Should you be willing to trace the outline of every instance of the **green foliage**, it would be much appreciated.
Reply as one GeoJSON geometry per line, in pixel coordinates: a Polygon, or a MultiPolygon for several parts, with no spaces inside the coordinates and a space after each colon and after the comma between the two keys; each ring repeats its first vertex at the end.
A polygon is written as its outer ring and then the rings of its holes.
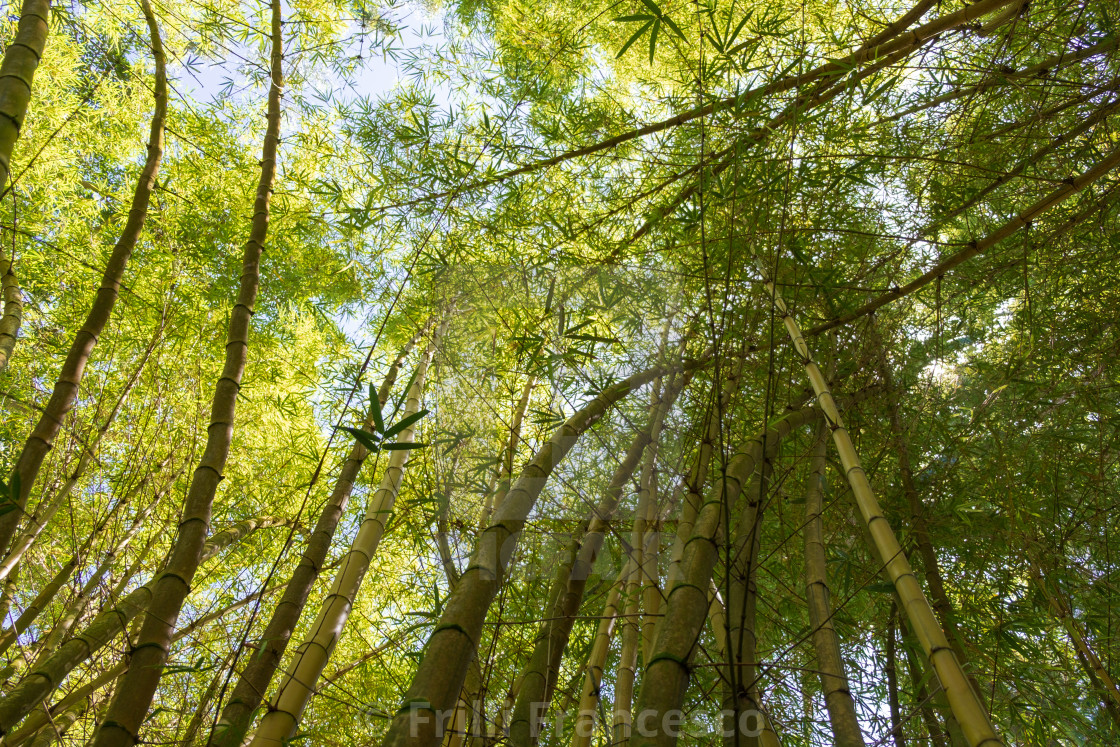
{"type": "MultiPolygon", "coordinates": [[[[567,417],[614,383],[656,362],[712,355],[670,412],[655,456],[662,584],[688,478],[713,409],[722,423],[704,496],[717,496],[723,470],[746,439],[812,399],[756,267],[766,266],[804,329],[856,310],[988,235],[1117,149],[1115,3],[1036,1],[989,30],[998,12],[934,36],[891,64],[847,57],[909,9],[901,4],[470,1],[443,7],[302,0],[285,6],[285,100],[278,176],[232,449],[211,522],[213,533],[251,516],[288,519],[239,541],[195,578],[180,629],[288,578],[354,440],[370,451],[327,562],[341,558],[386,467],[382,452],[412,450],[396,510],[294,744],[375,743],[384,732],[497,499],[567,417]],[[450,313],[419,413],[399,418],[417,352],[409,354],[383,413],[375,385],[425,320],[450,313]],[[715,394],[734,374],[739,388],[723,405],[715,394]]],[[[923,288],[808,343],[842,394],[879,387],[844,415],[888,518],[927,584],[880,369],[891,368],[921,511],[974,676],[1008,745],[1108,743],[1119,726],[1076,638],[1120,677],[1120,530],[1114,505],[1120,476],[1116,305],[1117,175],[1111,172],[923,288]],[[1036,577],[1071,614],[1063,623],[1036,577]]],[[[153,577],[170,549],[190,474],[198,466],[252,208],[264,122],[265,7],[219,0],[156,5],[174,77],[164,165],[112,319],[86,366],[77,401],[31,495],[30,515],[57,496],[87,451],[91,462],[3,591],[11,622],[77,553],[78,570],[2,662],[22,668],[104,557],[113,560],[92,594],[90,612],[153,577]]],[[[13,466],[95,294],[107,257],[129,214],[152,108],[146,27],[135,3],[113,1],[57,9],[13,165],[14,184],[0,200],[0,240],[19,281],[25,312],[11,367],[0,375],[0,514],[15,511],[13,466]]],[[[645,390],[605,414],[554,471],[523,530],[479,644],[477,682],[492,720],[531,652],[556,568],[649,411],[645,390]]],[[[786,745],[831,744],[805,610],[801,535],[811,433],[805,428],[781,443],[767,495],[757,572],[760,690],[786,745]]],[[[834,464],[823,515],[834,618],[868,744],[890,739],[886,653],[893,599],[834,464]]],[[[203,624],[176,643],[142,738],[178,744],[196,713],[208,725],[234,650],[258,637],[279,597],[268,593],[203,624]]],[[[638,485],[624,491],[560,666],[553,707],[573,709],[598,616],[627,551],[638,485]]],[[[901,732],[910,745],[928,743],[930,675],[906,629],[896,636],[901,732]]],[[[725,658],[706,627],[683,708],[696,715],[689,744],[714,744],[725,658]]],[[[82,684],[122,659],[113,646],[76,669],[66,686],[82,684]]],[[[76,744],[91,735],[105,690],[64,738],[76,744]]],[[[601,710],[610,716],[618,646],[611,647],[601,710]]],[[[964,7],[937,3],[913,28],[964,7]]],[[[542,744],[569,743],[572,722],[542,744]]],[[[0,37],[7,45],[16,18],[4,16],[0,37]]],[[[726,589],[726,556],[713,579],[726,589]]],[[[312,625],[305,613],[293,641],[312,625]]]]}

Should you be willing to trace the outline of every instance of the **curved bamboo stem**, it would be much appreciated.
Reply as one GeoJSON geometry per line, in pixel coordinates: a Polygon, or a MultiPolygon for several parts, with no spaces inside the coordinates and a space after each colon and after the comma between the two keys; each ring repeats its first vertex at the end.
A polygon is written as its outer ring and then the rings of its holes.
{"type": "Polygon", "coordinates": [[[1101,693],[1103,704],[1116,725],[1120,727],[1120,688],[1099,657],[1089,644],[1087,639],[1080,629],[1068,604],[1058,594],[1051,591],[1050,585],[1037,563],[1032,562],[1030,570],[1032,578],[1046,600],[1053,614],[1057,617],[1070,639],[1084,668],[1101,693]]]}
{"type": "Polygon", "coordinates": [[[739,95],[716,100],[662,120],[599,142],[510,170],[489,179],[425,197],[424,200],[435,200],[490,186],[514,177],[536,172],[564,162],[614,148],[632,140],[658,133],[735,106],[738,101],[751,97],[777,95],[818,81],[833,79],[861,66],[918,44],[937,35],[972,22],[1021,0],[984,0],[930,21],[907,32],[908,28],[921,19],[933,4],[928,0],[920,0],[915,7],[849,54],[797,75],[783,78],[739,95]]]}
{"type": "Polygon", "coordinates": [[[472,557],[458,584],[451,593],[439,622],[428,640],[426,654],[414,676],[403,705],[394,718],[383,741],[384,745],[437,745],[442,728],[441,717],[451,711],[458,696],[481,634],[487,612],[503,581],[509,557],[547,479],[583,433],[603,416],[607,410],[631,392],[665,373],[665,367],[655,366],[607,388],[563,424],[527,465],[495,514],[493,522],[479,537],[472,557]]]}
{"type": "MultiPolygon", "coordinates": [[[[521,673],[521,682],[510,723],[510,744],[526,747],[536,742],[539,728],[538,722],[551,700],[557,685],[562,657],[578,614],[591,570],[602,547],[606,531],[616,511],[620,497],[654,440],[659,437],[664,417],[683,387],[677,386],[654,400],[648,425],[636,434],[609,482],[592,514],[581,522],[566,562],[559,567],[555,585],[550,595],[553,601],[544,622],[540,626],[529,662],[521,673]]],[[[681,383],[687,383],[688,374],[681,383]]]]}
{"type": "Polygon", "coordinates": [[[747,501],[735,532],[728,569],[727,634],[725,647],[727,666],[727,676],[724,681],[724,743],[730,747],[737,747],[744,744],[748,747],[780,747],[780,742],[762,704],[759,685],[757,643],[757,582],[762,522],[772,469],[770,458],[764,458],[751,474],[746,487],[742,492],[747,501]],[[739,728],[746,724],[758,734],[742,734],[739,728]]]}

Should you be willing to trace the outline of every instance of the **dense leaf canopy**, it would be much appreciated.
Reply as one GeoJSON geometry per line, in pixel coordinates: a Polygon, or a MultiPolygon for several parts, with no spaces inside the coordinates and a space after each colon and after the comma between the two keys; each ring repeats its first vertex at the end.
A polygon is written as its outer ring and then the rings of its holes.
{"type": "Polygon", "coordinates": [[[1120,197],[1120,10],[1113,1],[714,0],[467,0],[429,5],[320,0],[105,0],[65,3],[23,0],[0,13],[0,274],[4,275],[0,336],[0,744],[498,745],[1102,745],[1120,740],[1120,363],[1120,197]]]}

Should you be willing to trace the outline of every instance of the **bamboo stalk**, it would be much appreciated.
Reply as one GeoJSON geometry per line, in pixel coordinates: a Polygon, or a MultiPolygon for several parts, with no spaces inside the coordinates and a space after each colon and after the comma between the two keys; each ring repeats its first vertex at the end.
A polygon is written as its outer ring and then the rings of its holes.
{"type": "MultiPolygon", "coordinates": [[[[32,91],[33,78],[42,56],[49,31],[50,0],[23,0],[15,37],[6,47],[0,66],[0,199],[6,194],[11,174],[11,158],[25,120],[32,91]]],[[[15,256],[8,257],[0,248],[0,299],[3,303],[3,313],[0,317],[0,374],[6,369],[10,361],[22,320],[22,297],[14,269],[15,256]]],[[[0,534],[0,547],[5,547],[12,537],[10,533],[5,537],[0,534]]]]}
{"type": "Polygon", "coordinates": [[[458,696],[481,634],[487,612],[503,581],[510,554],[548,477],[584,432],[602,417],[606,411],[633,390],[666,373],[665,367],[655,366],[607,388],[564,423],[536,453],[496,512],[494,521],[479,537],[472,557],[458,584],[450,594],[440,620],[428,640],[427,651],[406,694],[404,704],[395,716],[383,741],[384,745],[438,745],[441,715],[449,712],[458,696]]]}
{"type": "MultiPolygon", "coordinates": [[[[823,484],[827,461],[827,426],[821,424],[810,454],[810,468],[805,491],[806,524],[803,531],[806,574],[806,592],[813,643],[819,675],[835,743],[839,747],[864,747],[865,745],[843,663],[838,636],[832,623],[832,611],[827,574],[827,564],[823,534],[823,484]]],[[[888,680],[893,681],[893,669],[888,672],[888,680]]]]}
{"type": "Polygon", "coordinates": [[[1069,606],[1064,600],[1051,591],[1047,580],[1036,562],[1032,562],[1030,570],[1032,578],[1046,600],[1052,612],[1057,618],[1074,645],[1083,666],[1097,685],[1110,717],[1120,726],[1120,688],[1090,645],[1078,625],[1069,606]]]}
{"type": "Polygon", "coordinates": [[[742,99],[780,94],[820,80],[841,76],[867,62],[872,62],[948,31],[971,23],[1020,0],[983,0],[928,22],[907,33],[906,29],[918,21],[933,6],[928,0],[920,0],[915,7],[851,53],[810,70],[778,80],[738,95],[716,100],[665,119],[595,143],[504,172],[492,178],[447,191],[427,196],[424,200],[435,200],[490,186],[513,177],[532,173],[574,159],[617,147],[629,141],[664,131],[733,107],[742,99]]]}
{"type": "MultiPolygon", "coordinates": [[[[391,454],[379,487],[370,500],[361,525],[338,571],[303,644],[299,647],[249,744],[253,747],[269,745],[284,746],[295,733],[301,717],[342,634],[373,557],[383,536],[401,486],[410,450],[394,450],[391,454]]],[[[446,320],[429,343],[417,367],[401,418],[408,418],[418,412],[432,357],[447,325],[446,320]]],[[[415,423],[398,434],[402,443],[413,442],[415,423]]]]}
{"type": "MultiPolygon", "coordinates": [[[[91,680],[79,686],[65,696],[48,710],[52,712],[60,712],[119,678],[126,670],[126,662],[120,661],[91,680]]],[[[173,640],[177,642],[203,628],[210,623],[248,605],[261,598],[284,588],[283,583],[261,592],[255,592],[223,608],[204,615],[176,632],[173,640]]],[[[19,729],[5,734],[4,744],[14,746],[29,738],[50,719],[42,707],[32,710],[19,729]]]]}
{"type": "MultiPolygon", "coordinates": [[[[0,547],[6,547],[11,541],[47,454],[52,449],[53,443],[76,399],[86,364],[113,311],[127,264],[142,232],[163,151],[163,141],[167,102],[165,58],[155,18],[145,0],[142,4],[149,27],[155,70],[153,89],[155,106],[150,128],[146,159],[137,184],[126,223],[109,257],[97,292],[82,326],[75,335],[61,368],[57,382],[39,420],[24,444],[14,471],[19,477],[19,492],[11,497],[16,509],[0,515],[0,547]]],[[[25,0],[25,13],[29,8],[36,14],[27,29],[43,27],[35,49],[28,45],[30,39],[11,45],[5,55],[5,67],[10,53],[18,49],[25,57],[30,49],[37,61],[42,51],[49,2],[42,0],[25,0]]],[[[0,113],[12,117],[4,85],[13,79],[25,80],[29,96],[33,64],[20,76],[20,70],[0,73],[0,113]]],[[[0,187],[4,184],[8,169],[8,154],[4,152],[5,130],[12,125],[0,116],[0,187]]],[[[15,115],[21,123],[23,112],[15,115]]]]}
{"type": "MultiPolygon", "coordinates": [[[[215,385],[205,451],[192,479],[183,508],[177,536],[166,567],[153,582],[151,602],[137,644],[133,647],[128,669],[93,740],[94,747],[129,747],[137,742],[139,728],[147,713],[162,675],[176,621],[199,564],[199,559],[209,528],[213,503],[228,456],[233,433],[237,397],[248,356],[248,333],[259,286],[259,268],[268,229],[270,199],[275,178],[281,113],[282,65],[283,57],[280,0],[271,0],[271,69],[266,130],[250,235],[243,252],[243,266],[237,299],[231,311],[222,375],[215,385]]],[[[156,29],[149,11],[149,24],[156,29]]]]}
{"type": "Polygon", "coordinates": [[[594,730],[596,717],[599,707],[603,672],[617,615],[622,589],[633,570],[633,560],[626,559],[617,579],[611,587],[595,634],[584,670],[580,698],[573,730],[573,737],[571,747],[589,747],[594,730]]]}
{"type": "MultiPolygon", "coordinates": [[[[971,747],[1002,747],[1003,742],[997,735],[984,705],[968,680],[913,572],[907,559],[880,507],[861,465],[859,457],[845,428],[838,407],[822,372],[813,359],[797,322],[790,312],[765,267],[759,265],[766,288],[782,320],[796,354],[801,360],[832,434],[845,473],[863,520],[872,538],[872,548],[894,586],[915,632],[946,693],[950,707],[971,747]]],[[[1120,148],[1116,152],[1120,161],[1120,148]]]]}
{"type": "Polygon", "coordinates": [[[489,524],[495,510],[499,508],[509,489],[512,477],[514,461],[521,434],[523,419],[527,409],[531,393],[536,381],[536,376],[530,375],[523,387],[521,397],[513,410],[510,429],[510,435],[499,474],[496,488],[487,492],[479,522],[479,532],[484,531],[489,524]]]}
{"type": "Polygon", "coordinates": [[[895,619],[897,615],[897,605],[892,602],[886,632],[886,660],[884,669],[887,678],[888,700],[891,719],[891,730],[890,735],[895,747],[906,747],[899,695],[897,669],[897,647],[895,619]]]}
{"type": "Polygon", "coordinates": [[[640,557],[635,557],[629,561],[631,570],[622,587],[622,615],[620,627],[621,647],[613,688],[612,731],[612,745],[626,744],[632,734],[632,702],[641,642],[641,632],[639,619],[641,612],[641,584],[642,570],[640,557]]]}
{"type": "Polygon", "coordinates": [[[22,322],[23,306],[23,298],[14,269],[14,257],[9,257],[4,248],[2,239],[0,242],[0,301],[3,305],[0,315],[0,374],[6,369],[11,359],[22,322]]]}
{"type": "MultiPolygon", "coordinates": [[[[763,461],[774,456],[780,441],[794,430],[821,417],[823,413],[818,405],[790,410],[786,414],[740,446],[727,465],[717,490],[700,503],[691,536],[684,546],[678,578],[670,582],[664,614],[658,626],[653,655],[646,664],[636,710],[649,715],[648,722],[653,731],[652,736],[636,735],[630,740],[633,747],[649,745],[674,745],[677,737],[660,728],[666,713],[680,709],[690,676],[691,662],[710,608],[709,592],[722,541],[724,505],[735,505],[744,484],[763,461]]],[[[873,390],[865,389],[853,395],[853,402],[866,396],[873,390]]]]}
{"type": "Polygon", "coordinates": [[[780,742],[762,704],[758,681],[757,630],[757,580],[762,522],[772,469],[771,459],[765,458],[752,472],[745,490],[746,504],[735,532],[727,574],[728,591],[726,653],[727,675],[724,679],[724,743],[730,747],[738,747],[744,743],[748,747],[780,747],[780,742]],[[741,719],[744,714],[754,714],[756,735],[740,733],[741,719]]]}

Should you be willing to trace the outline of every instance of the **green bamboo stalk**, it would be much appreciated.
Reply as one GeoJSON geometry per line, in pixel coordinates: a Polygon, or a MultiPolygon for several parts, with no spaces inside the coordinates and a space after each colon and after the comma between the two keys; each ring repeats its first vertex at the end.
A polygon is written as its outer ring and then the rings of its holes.
{"type": "Polygon", "coordinates": [[[61,743],[65,734],[86,712],[89,706],[89,702],[81,702],[63,711],[58,715],[53,717],[50,723],[41,729],[31,742],[30,747],[48,747],[53,744],[61,743]]]}
{"type": "Polygon", "coordinates": [[[496,512],[494,521],[478,538],[475,551],[458,584],[449,596],[441,619],[428,640],[426,651],[405,697],[404,704],[393,719],[382,744],[388,745],[437,745],[440,732],[439,715],[449,712],[457,699],[481,634],[487,612],[503,581],[509,556],[548,477],[582,434],[631,391],[666,373],[666,367],[655,366],[607,388],[564,423],[536,453],[496,512]]]}
{"type": "MultiPolygon", "coordinates": [[[[313,530],[307,539],[299,562],[292,573],[282,598],[275,608],[261,635],[257,651],[243,669],[219,718],[208,738],[208,747],[236,747],[241,744],[277,670],[314,585],[321,573],[338,525],[344,513],[355,483],[369,452],[361,443],[355,440],[337,477],[330,497],[324,506],[313,530]]],[[[378,390],[376,403],[371,402],[363,424],[366,429],[374,423],[373,407],[383,408],[388,400],[402,365],[420,339],[429,332],[435,321],[434,317],[423,325],[391,364],[378,390]]]]}
{"type": "MultiPolygon", "coordinates": [[[[947,695],[950,707],[971,747],[1002,747],[1003,743],[992,725],[986,708],[969,682],[913,572],[907,559],[880,507],[861,465],[859,457],[844,426],[840,412],[824,376],[812,357],[799,326],[780,295],[766,268],[759,264],[766,288],[782,320],[797,356],[801,359],[832,434],[839,457],[864,522],[872,538],[872,548],[894,586],[916,634],[947,695]]],[[[1120,163],[1120,148],[1116,152],[1120,163]]]]}
{"type": "MultiPolygon", "coordinates": [[[[70,707],[76,702],[89,696],[119,678],[126,670],[126,661],[120,661],[91,680],[77,687],[48,709],[52,713],[59,713],[70,707]]],[[[261,592],[255,592],[225,607],[203,616],[176,632],[173,640],[177,642],[193,634],[207,625],[266,596],[283,589],[285,584],[279,584],[261,592]]],[[[13,747],[30,738],[48,721],[49,717],[41,707],[33,710],[17,730],[5,735],[4,744],[13,747]]]]}
{"type": "Polygon", "coordinates": [[[926,102],[909,107],[879,121],[875,125],[885,124],[906,119],[915,114],[964,97],[975,97],[980,93],[996,86],[1012,84],[1016,81],[1052,73],[1066,65],[1071,65],[1098,56],[1107,54],[1120,45],[1120,37],[1110,36],[1090,46],[1074,50],[1064,49],[1059,54],[1053,55],[1026,67],[1016,70],[1012,68],[1002,68],[974,84],[959,86],[948,92],[934,97],[926,102]]]}
{"type": "Polygon", "coordinates": [[[11,359],[22,321],[23,307],[23,298],[14,269],[14,258],[8,256],[0,239],[0,301],[3,305],[0,315],[0,374],[6,369],[11,359]]]}
{"type": "Polygon", "coordinates": [[[652,736],[640,733],[632,736],[630,745],[671,745],[676,743],[676,735],[661,729],[665,714],[681,707],[700,633],[707,619],[710,606],[709,593],[713,572],[718,561],[723,529],[724,505],[734,505],[745,482],[765,457],[776,451],[778,440],[817,414],[816,408],[806,408],[792,414],[742,446],[728,463],[717,493],[700,502],[691,536],[684,546],[678,577],[670,585],[664,615],[658,626],[653,656],[647,661],[635,710],[647,715],[646,724],[654,732],[652,736]]]}
{"type": "MultiPolygon", "coordinates": [[[[805,491],[806,520],[803,532],[806,575],[806,595],[816,663],[833,734],[834,743],[839,747],[865,747],[841,653],[839,639],[832,622],[832,611],[827,573],[827,564],[823,532],[823,488],[824,474],[827,467],[827,427],[823,423],[819,428],[810,453],[810,468],[805,491]]],[[[888,680],[894,677],[892,669],[888,674],[888,680]]]]}
{"type": "MultiPolygon", "coordinates": [[[[370,500],[362,522],[303,644],[299,647],[250,743],[251,747],[283,746],[291,739],[344,629],[371,562],[382,538],[399,492],[410,450],[394,450],[391,454],[379,487],[370,500]]],[[[409,418],[418,412],[432,357],[447,325],[445,320],[428,345],[418,364],[401,418],[409,418]]],[[[402,443],[412,443],[415,431],[415,422],[397,436],[402,443]]]]}
{"type": "MultiPolygon", "coordinates": [[[[38,422],[26,441],[18,459],[14,473],[18,475],[19,491],[10,497],[12,509],[0,516],[0,548],[10,543],[39,474],[42,464],[76,399],[85,368],[98,339],[112,315],[127,264],[142,232],[163,151],[164,122],[166,117],[167,97],[165,58],[156,21],[146,0],[141,1],[148,24],[155,67],[154,92],[155,108],[151,122],[145,163],[139,178],[125,226],[109,257],[96,295],[82,326],[75,335],[51,395],[38,422]]],[[[27,28],[43,26],[36,56],[41,53],[45,32],[47,3],[43,0],[25,0],[25,8],[32,7],[40,13],[27,28]]],[[[0,156],[2,176],[6,177],[8,158],[4,151],[5,129],[9,124],[0,116],[0,156]]],[[[5,73],[0,70],[0,115],[10,112],[4,98],[5,73]]],[[[32,66],[25,76],[29,96],[32,66]]],[[[17,43],[9,47],[8,53],[17,48],[17,43]]],[[[19,78],[18,72],[12,71],[12,78],[19,78]]]]}
{"type": "Polygon", "coordinates": [[[770,459],[764,459],[753,471],[742,494],[747,500],[734,534],[726,581],[728,590],[726,656],[727,674],[724,680],[724,743],[730,747],[779,747],[780,742],[762,704],[758,682],[757,629],[757,580],[762,522],[772,469],[770,459]],[[754,714],[753,728],[759,731],[757,735],[740,733],[740,720],[744,714],[754,714]]]}
{"type": "Polygon", "coordinates": [[[512,413],[510,435],[498,477],[496,489],[487,492],[479,522],[479,531],[485,531],[495,511],[499,508],[509,490],[517,448],[520,442],[523,419],[527,409],[532,390],[536,383],[536,375],[530,375],[523,387],[521,396],[512,413]]]}
{"type": "Polygon", "coordinates": [[[1092,647],[1080,629],[1068,604],[1057,594],[1051,591],[1050,586],[1038,563],[1032,561],[1030,567],[1031,578],[1042,593],[1052,612],[1065,630],[1077,653],[1080,663],[1100,691],[1101,699],[1114,722],[1120,728],[1120,688],[1092,647]]]}
{"type": "MultiPolygon", "coordinates": [[[[724,505],[735,505],[743,486],[763,460],[774,457],[780,440],[796,429],[823,416],[820,408],[816,405],[792,410],[742,445],[729,461],[717,489],[701,503],[698,496],[696,518],[690,538],[684,545],[677,578],[670,582],[664,614],[658,625],[653,655],[646,664],[641,688],[635,710],[650,715],[646,722],[654,731],[653,736],[635,735],[630,739],[632,747],[675,744],[675,736],[659,729],[666,713],[680,709],[689,680],[692,659],[710,608],[709,590],[722,541],[724,505]]],[[[866,397],[873,389],[864,389],[852,396],[854,402],[866,397]]]]}
{"type": "MultiPolygon", "coordinates": [[[[0,66],[0,198],[6,193],[11,174],[11,158],[25,120],[31,96],[34,75],[43,54],[49,30],[50,0],[23,0],[15,37],[6,47],[0,66]]],[[[22,319],[22,297],[13,267],[15,258],[6,256],[0,249],[0,296],[4,305],[0,323],[0,374],[6,369],[10,361],[22,319]]],[[[0,543],[0,547],[5,547],[12,536],[8,534],[0,543]]]]}
{"type": "Polygon", "coordinates": [[[692,536],[695,524],[703,502],[703,495],[712,458],[719,440],[721,426],[719,418],[721,413],[725,412],[738,389],[741,377],[741,360],[738,365],[733,366],[722,379],[718,406],[709,407],[706,414],[703,435],[683,490],[685,496],[682,507],[675,540],[671,552],[666,584],[669,590],[683,577],[684,570],[682,566],[685,550],[692,536]]]}
{"type": "MultiPolygon", "coordinates": [[[[648,425],[636,434],[593,511],[577,528],[566,562],[561,564],[549,596],[552,601],[537,634],[533,651],[519,678],[521,683],[512,714],[509,739],[512,746],[527,747],[537,742],[541,703],[547,708],[556,689],[562,657],[580,608],[587,583],[623,491],[655,439],[659,437],[664,419],[682,387],[670,387],[664,398],[654,397],[648,425]]],[[[686,374],[682,383],[686,385],[688,378],[686,374]]]]}

